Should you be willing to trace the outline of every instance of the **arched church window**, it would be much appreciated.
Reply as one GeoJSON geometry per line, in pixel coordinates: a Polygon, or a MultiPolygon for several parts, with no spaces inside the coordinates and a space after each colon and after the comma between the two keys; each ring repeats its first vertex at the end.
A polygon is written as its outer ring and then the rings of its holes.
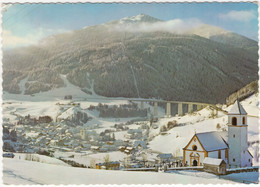
{"type": "Polygon", "coordinates": [[[195,145],[193,145],[192,148],[195,152],[197,150],[197,146],[195,145]]]}
{"type": "Polygon", "coordinates": [[[245,118],[244,116],[242,120],[243,124],[245,124],[245,118]]]}
{"type": "Polygon", "coordinates": [[[237,123],[237,119],[238,118],[234,117],[232,119],[232,125],[235,125],[236,127],[237,123]]]}

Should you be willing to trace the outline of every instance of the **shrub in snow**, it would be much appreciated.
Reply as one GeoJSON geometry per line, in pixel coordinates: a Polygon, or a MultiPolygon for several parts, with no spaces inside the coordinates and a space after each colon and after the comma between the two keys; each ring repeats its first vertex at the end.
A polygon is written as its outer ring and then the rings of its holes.
{"type": "Polygon", "coordinates": [[[221,129],[221,125],[219,123],[216,125],[216,129],[219,130],[221,129]]]}
{"type": "Polygon", "coordinates": [[[167,129],[165,125],[163,125],[162,127],[161,125],[160,132],[164,132],[168,130],[167,129]]]}

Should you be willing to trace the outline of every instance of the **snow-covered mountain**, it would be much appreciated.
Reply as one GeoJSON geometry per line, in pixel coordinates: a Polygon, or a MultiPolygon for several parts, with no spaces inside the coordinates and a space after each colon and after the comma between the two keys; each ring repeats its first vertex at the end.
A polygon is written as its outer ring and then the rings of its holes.
{"type": "Polygon", "coordinates": [[[176,19],[169,21],[163,21],[144,14],[123,18],[119,20],[78,30],[49,37],[43,40],[39,45],[4,51],[3,56],[3,90],[10,93],[19,94],[23,93],[29,95],[67,86],[60,74],[65,75],[69,82],[76,86],[80,87],[83,92],[90,94],[95,94],[108,97],[135,97],[150,98],[155,97],[170,100],[200,101],[212,103],[224,102],[226,97],[231,93],[258,78],[258,49],[257,42],[237,34],[212,26],[207,25],[193,24],[191,29],[183,20],[176,19]],[[21,90],[20,84],[24,85],[21,90]]]}
{"type": "Polygon", "coordinates": [[[140,14],[135,16],[129,17],[127,17],[120,19],[121,20],[110,22],[116,24],[118,23],[121,24],[138,23],[149,23],[162,22],[162,20],[155,18],[145,14],[140,14]]]}

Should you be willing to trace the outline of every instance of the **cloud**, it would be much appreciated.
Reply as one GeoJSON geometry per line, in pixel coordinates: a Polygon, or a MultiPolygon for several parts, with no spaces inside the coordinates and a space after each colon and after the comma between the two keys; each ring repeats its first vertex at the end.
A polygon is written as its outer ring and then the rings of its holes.
{"type": "Polygon", "coordinates": [[[159,31],[164,32],[179,33],[177,34],[183,33],[188,30],[203,24],[199,19],[194,18],[186,20],[178,19],[176,19],[162,22],[146,23],[129,23],[125,24],[123,23],[115,25],[113,29],[117,30],[117,31],[136,32],[157,32],[159,31]]]}
{"type": "Polygon", "coordinates": [[[219,14],[219,18],[227,20],[236,21],[246,22],[250,21],[255,18],[256,18],[256,12],[253,10],[249,10],[237,11],[233,10],[225,14],[219,14]]]}
{"type": "Polygon", "coordinates": [[[12,31],[8,30],[3,30],[2,36],[3,44],[3,48],[6,49],[18,47],[22,47],[26,46],[33,45],[37,44],[40,40],[48,36],[59,33],[66,32],[66,30],[61,29],[57,30],[51,29],[39,28],[24,36],[19,36],[14,34],[12,31]]]}
{"type": "Polygon", "coordinates": [[[35,43],[31,40],[27,38],[17,36],[13,35],[13,33],[12,32],[7,30],[3,30],[3,39],[2,37],[3,41],[3,48],[12,48],[17,47],[26,46],[34,44],[35,43]]]}

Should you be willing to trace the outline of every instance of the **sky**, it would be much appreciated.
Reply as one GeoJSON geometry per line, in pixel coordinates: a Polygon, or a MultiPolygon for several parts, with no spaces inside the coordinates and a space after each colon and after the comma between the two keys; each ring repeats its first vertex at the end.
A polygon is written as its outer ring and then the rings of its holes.
{"type": "Polygon", "coordinates": [[[134,16],[142,13],[165,21],[176,20],[181,20],[183,23],[192,24],[193,20],[203,23],[217,26],[222,28],[242,35],[252,39],[257,40],[258,36],[258,20],[257,5],[252,3],[132,3],[128,4],[120,3],[80,3],[76,4],[16,4],[5,6],[2,12],[3,18],[3,48],[11,48],[31,45],[50,35],[80,29],[87,26],[99,24],[114,20],[118,20],[125,17],[134,16]]]}

